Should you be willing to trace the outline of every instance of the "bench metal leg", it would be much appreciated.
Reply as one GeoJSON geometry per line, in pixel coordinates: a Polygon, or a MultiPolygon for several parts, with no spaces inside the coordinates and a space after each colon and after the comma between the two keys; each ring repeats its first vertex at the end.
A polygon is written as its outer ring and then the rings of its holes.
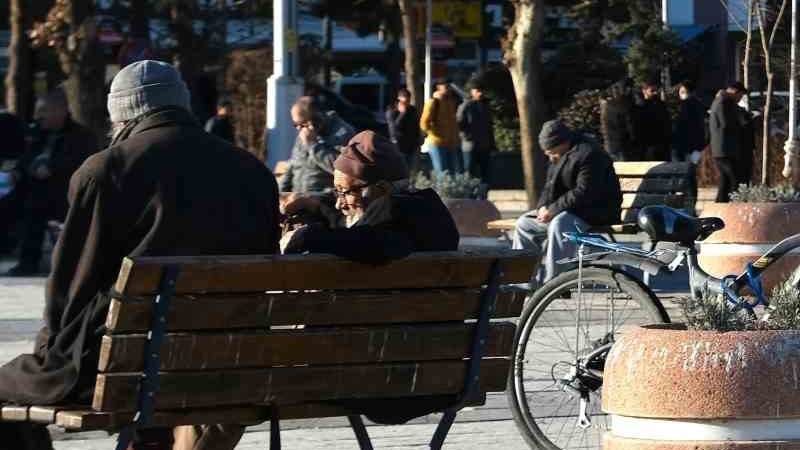
{"type": "Polygon", "coordinates": [[[454,407],[445,411],[443,416],[438,425],[430,444],[430,449],[435,450],[440,450],[442,447],[444,442],[455,419],[457,411],[454,407]]]}
{"type": "Polygon", "coordinates": [[[351,415],[347,416],[358,442],[360,450],[373,450],[372,444],[365,426],[360,416],[361,415],[351,415]]]}
{"type": "Polygon", "coordinates": [[[271,407],[270,424],[270,450],[281,450],[281,445],[280,428],[279,417],[277,407],[271,407]]]}

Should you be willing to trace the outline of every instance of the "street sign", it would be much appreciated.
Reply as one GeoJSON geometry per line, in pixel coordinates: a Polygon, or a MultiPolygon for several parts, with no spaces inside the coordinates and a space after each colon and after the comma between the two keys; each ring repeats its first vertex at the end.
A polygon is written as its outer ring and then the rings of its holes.
{"type": "MultiPolygon", "coordinates": [[[[483,31],[483,14],[481,1],[473,1],[463,0],[461,1],[433,1],[432,6],[432,17],[433,25],[449,30],[451,37],[462,39],[480,39],[483,31]]],[[[425,4],[418,1],[415,5],[417,37],[424,40],[426,24],[425,4]]]]}

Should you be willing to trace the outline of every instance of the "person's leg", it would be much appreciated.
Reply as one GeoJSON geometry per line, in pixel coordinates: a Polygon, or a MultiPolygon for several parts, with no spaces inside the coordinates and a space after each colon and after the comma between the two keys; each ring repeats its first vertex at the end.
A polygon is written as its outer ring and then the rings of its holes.
{"type": "Polygon", "coordinates": [[[443,148],[430,144],[426,144],[434,173],[439,174],[445,171],[446,167],[444,161],[443,148]]]}
{"type": "Polygon", "coordinates": [[[491,186],[491,151],[481,151],[476,153],[477,166],[476,168],[479,175],[483,182],[484,183],[491,186]]]}
{"type": "Polygon", "coordinates": [[[453,175],[458,174],[464,173],[464,157],[461,150],[460,146],[456,146],[450,149],[450,170],[453,175]]]}
{"type": "Polygon", "coordinates": [[[213,425],[191,426],[176,427],[174,431],[175,443],[172,450],[233,450],[240,440],[245,431],[245,427],[241,425],[226,425],[217,424],[213,425]]]}
{"type": "Polygon", "coordinates": [[[138,450],[173,450],[173,441],[172,428],[166,427],[156,427],[137,430],[129,449],[138,450]]]}
{"type": "Polygon", "coordinates": [[[579,217],[567,212],[562,212],[554,217],[548,225],[547,232],[546,246],[540,266],[544,269],[539,272],[541,277],[538,281],[543,284],[552,279],[568,268],[567,266],[556,264],[560,259],[575,257],[577,254],[577,246],[572,242],[565,239],[561,233],[582,230],[587,230],[591,227],[579,217]]]}
{"type": "Polygon", "coordinates": [[[543,242],[546,238],[548,226],[540,222],[536,218],[535,211],[531,211],[517,219],[512,241],[512,249],[534,249],[541,252],[543,242]]]}
{"type": "Polygon", "coordinates": [[[475,164],[474,157],[475,159],[474,153],[476,152],[470,151],[464,151],[462,147],[462,152],[461,150],[463,164],[464,172],[474,177],[477,175],[473,171],[473,165],[475,164]]]}
{"type": "Polygon", "coordinates": [[[18,233],[16,232],[17,226],[23,217],[24,213],[25,199],[27,196],[27,189],[25,184],[19,184],[4,196],[0,198],[0,254],[9,253],[13,252],[16,248],[18,243],[18,233]]]}
{"type": "Polygon", "coordinates": [[[732,190],[736,188],[735,184],[737,177],[731,159],[726,157],[717,157],[715,160],[719,175],[719,184],[716,202],[724,203],[729,202],[729,196],[732,190]]]}

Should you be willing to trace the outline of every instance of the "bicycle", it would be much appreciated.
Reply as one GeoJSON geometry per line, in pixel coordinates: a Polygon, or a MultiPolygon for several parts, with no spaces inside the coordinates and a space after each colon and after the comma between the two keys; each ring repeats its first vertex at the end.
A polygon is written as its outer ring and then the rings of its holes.
{"type": "MultiPolygon", "coordinates": [[[[574,448],[602,448],[602,434],[611,427],[600,408],[604,359],[615,340],[629,326],[670,321],[666,310],[654,292],[624,268],[636,268],[655,276],[664,271],[674,272],[683,264],[688,265],[690,292],[695,299],[705,291],[722,295],[737,308],[754,315],[754,307],[767,304],[760,287],[760,274],[789,251],[800,246],[800,234],[785,239],[747,266],[742,274],[719,279],[708,274],[699,266],[695,244],[725,226],[720,218],[695,218],[665,206],[652,206],[641,209],[638,224],[656,244],[648,251],[607,241],[602,235],[578,231],[564,234],[579,245],[578,256],[558,263],[575,267],[557,276],[530,295],[520,318],[514,345],[514,355],[507,393],[514,419],[522,435],[531,448],[546,450],[566,450],[574,448]],[[739,294],[747,286],[755,295],[755,301],[739,294]],[[598,250],[586,254],[587,247],[598,250]]],[[[800,283],[800,267],[792,279],[800,283]]]]}

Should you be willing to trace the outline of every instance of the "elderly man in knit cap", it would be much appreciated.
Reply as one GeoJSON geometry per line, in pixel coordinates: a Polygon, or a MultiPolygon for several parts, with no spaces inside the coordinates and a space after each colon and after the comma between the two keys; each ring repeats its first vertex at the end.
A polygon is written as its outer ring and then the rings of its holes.
{"type": "MultiPolygon", "coordinates": [[[[90,157],[72,177],[69,189],[69,207],[63,231],[53,253],[53,269],[47,283],[43,329],[31,354],[22,355],[0,368],[0,402],[11,401],[26,405],[89,404],[92,398],[101,341],[110,299],[109,292],[119,272],[123,257],[180,255],[257,254],[277,252],[279,236],[277,184],[273,175],[253,156],[203,131],[191,114],[189,93],[178,72],[169,64],[149,60],[132,63],[117,74],[112,82],[107,104],[115,135],[109,148],[90,157]]],[[[142,430],[133,448],[163,449],[172,448],[172,430],[142,430]]],[[[1,423],[0,437],[5,448],[25,448],[24,440],[32,432],[14,424],[1,423]]],[[[49,440],[44,427],[33,430],[41,442],[49,440]]],[[[233,435],[238,438],[242,427],[233,427],[233,435]]],[[[35,448],[48,448],[43,443],[35,448]]],[[[220,445],[205,448],[225,448],[220,445]]]]}
{"type": "Polygon", "coordinates": [[[454,250],[458,247],[459,235],[449,211],[435,192],[431,189],[413,191],[409,189],[408,170],[404,157],[389,140],[371,131],[364,131],[353,137],[334,163],[334,181],[335,189],[334,194],[294,196],[283,205],[283,212],[290,217],[301,212],[322,218],[315,223],[304,225],[284,235],[280,246],[285,253],[330,253],[361,262],[382,263],[404,257],[413,252],[454,250]]]}
{"type": "Polygon", "coordinates": [[[544,188],[540,196],[537,210],[529,212],[517,220],[513,243],[514,249],[533,248],[543,251],[543,262],[533,280],[534,284],[542,284],[555,277],[562,270],[555,262],[561,259],[574,256],[576,251],[575,245],[564,239],[562,233],[578,229],[586,231],[591,227],[618,223],[620,219],[622,197],[619,183],[613,167],[613,162],[606,152],[601,151],[595,142],[575,133],[557,119],[544,124],[539,136],[540,147],[550,161],[544,188]]]}

